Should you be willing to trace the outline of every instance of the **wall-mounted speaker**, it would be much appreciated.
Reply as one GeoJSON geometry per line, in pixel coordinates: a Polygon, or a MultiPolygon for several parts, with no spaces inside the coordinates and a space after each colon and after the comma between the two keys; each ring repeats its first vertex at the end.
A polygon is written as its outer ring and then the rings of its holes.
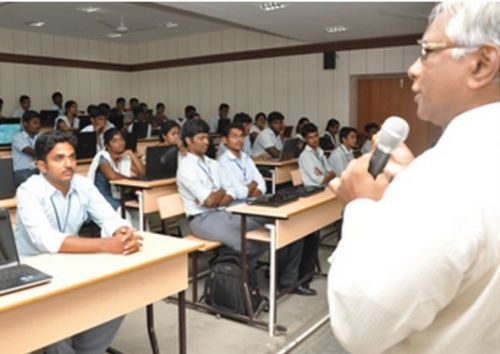
{"type": "Polygon", "coordinates": [[[324,69],[327,70],[331,70],[335,69],[336,65],[336,52],[334,51],[330,51],[332,52],[324,52],[324,69]]]}

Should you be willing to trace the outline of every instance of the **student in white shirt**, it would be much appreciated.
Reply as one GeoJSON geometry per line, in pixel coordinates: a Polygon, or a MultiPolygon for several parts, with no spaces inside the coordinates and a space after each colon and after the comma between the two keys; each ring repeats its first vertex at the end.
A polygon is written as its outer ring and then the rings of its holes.
{"type": "Polygon", "coordinates": [[[253,145],[253,150],[252,154],[254,158],[275,158],[279,157],[280,152],[283,147],[282,136],[284,128],[284,116],[279,112],[275,111],[268,114],[268,127],[261,131],[258,135],[253,145]]]}
{"type": "Polygon", "coordinates": [[[340,144],[330,155],[328,159],[329,164],[333,170],[336,176],[340,176],[346,168],[350,161],[354,159],[353,150],[356,146],[357,138],[357,129],[350,127],[343,127],[340,131],[339,136],[340,144]]]}
{"type": "Polygon", "coordinates": [[[331,183],[338,197],[348,204],[344,211],[343,237],[331,260],[328,290],[332,327],[337,337],[350,353],[409,353],[413,354],[446,353],[460,354],[483,353],[498,353],[500,348],[500,201],[500,168],[498,132],[500,128],[499,75],[500,61],[500,2],[473,1],[442,3],[434,8],[421,43],[421,55],[408,70],[415,96],[418,118],[443,127],[444,131],[437,144],[413,160],[409,151],[402,146],[395,150],[384,172],[374,179],[367,171],[371,154],[363,155],[349,166],[340,180],[331,183]]]}
{"type": "MultiPolygon", "coordinates": [[[[141,246],[140,237],[135,235],[129,224],[116,213],[87,178],[75,174],[76,164],[75,146],[77,140],[72,134],[55,131],[43,134],[37,140],[35,148],[40,175],[33,176],[19,187],[17,193],[17,223],[15,231],[17,247],[21,256],[30,256],[47,253],[95,253],[104,252],[125,255],[139,251],[141,246]],[[89,238],[78,236],[80,228],[89,217],[101,227],[105,236],[89,238]]],[[[52,344],[43,349],[47,354],[65,353],[103,353],[110,345],[123,319],[122,316],[52,344]]],[[[68,269],[68,274],[73,270],[68,269]]]]}
{"type": "Polygon", "coordinates": [[[77,118],[78,112],[78,106],[76,102],[72,100],[68,100],[65,104],[65,114],[57,117],[54,126],[54,130],[69,131],[79,128],[79,119],[77,118]]]}
{"type": "MultiPolygon", "coordinates": [[[[249,134],[252,124],[252,120],[249,115],[243,112],[241,112],[236,114],[233,118],[233,123],[239,124],[243,126],[245,134],[242,151],[246,153],[247,155],[251,156],[252,152],[251,143],[249,134]]],[[[217,152],[217,156],[222,156],[227,149],[223,139],[219,145],[217,152]]],[[[225,135],[225,131],[223,135],[225,135]]]]}
{"type": "Polygon", "coordinates": [[[51,97],[53,104],[53,105],[52,109],[58,111],[59,115],[64,115],[65,111],[65,110],[63,102],[63,97],[62,93],[58,92],[54,92],[51,97]]]}
{"type": "Polygon", "coordinates": [[[93,106],[88,108],[89,117],[90,115],[91,124],[85,127],[81,131],[82,133],[89,132],[95,132],[97,137],[96,151],[100,151],[105,149],[104,133],[108,130],[114,128],[114,125],[108,121],[107,116],[102,110],[102,109],[96,106],[93,106]]]}
{"type": "Polygon", "coordinates": [[[267,117],[265,113],[261,112],[257,113],[254,119],[254,123],[251,128],[250,131],[250,138],[252,145],[255,140],[257,136],[261,131],[265,129],[267,122],[267,117]]]}
{"type": "MultiPolygon", "coordinates": [[[[236,186],[232,178],[227,178],[217,161],[209,158],[205,155],[209,144],[209,126],[204,120],[190,120],[182,127],[182,136],[183,142],[187,147],[188,153],[182,160],[177,172],[177,183],[191,230],[197,235],[204,239],[221,241],[224,245],[238,252],[241,250],[241,238],[240,217],[225,210],[234,200],[238,200],[240,186],[236,186]]],[[[302,243],[278,252],[278,279],[280,287],[287,288],[296,282],[298,274],[298,266],[302,249],[302,243]]],[[[250,269],[252,269],[256,258],[266,250],[267,246],[257,242],[248,241],[247,248],[250,269]]],[[[270,220],[250,217],[247,220],[247,229],[252,230],[260,227],[270,220]]]]}
{"type": "Polygon", "coordinates": [[[139,139],[143,138],[147,138],[151,137],[152,131],[152,125],[148,122],[147,117],[141,107],[137,107],[134,111],[134,119],[133,123],[129,125],[127,129],[128,133],[136,133],[139,139]]]}
{"type": "Polygon", "coordinates": [[[325,150],[333,150],[339,145],[336,137],[339,132],[340,126],[339,122],[336,118],[332,118],[328,120],[326,128],[323,136],[321,139],[320,144],[322,149],[325,150]]]}
{"type": "Polygon", "coordinates": [[[29,96],[25,95],[21,95],[19,99],[19,107],[15,109],[13,113],[11,114],[11,118],[22,118],[24,114],[25,113],[30,110],[31,104],[31,100],[29,96]]]}
{"type": "Polygon", "coordinates": [[[192,105],[187,105],[184,109],[184,117],[178,117],[177,120],[179,124],[181,127],[181,129],[183,125],[187,120],[191,119],[192,115],[198,111],[195,109],[197,108],[192,105]]]}
{"type": "Polygon", "coordinates": [[[34,111],[27,111],[23,116],[22,120],[23,124],[23,130],[14,136],[11,146],[12,150],[12,154],[15,186],[17,187],[24,182],[31,176],[38,173],[35,163],[35,143],[40,131],[41,124],[38,112],[34,111]]]}
{"type": "Polygon", "coordinates": [[[211,118],[210,123],[210,133],[214,133],[223,134],[223,127],[228,124],[230,123],[229,112],[230,106],[226,103],[221,103],[219,106],[218,112],[218,116],[211,118]]]}
{"type": "Polygon", "coordinates": [[[363,154],[367,153],[371,150],[372,144],[372,139],[375,134],[380,130],[380,128],[378,124],[372,122],[365,125],[364,130],[364,137],[365,141],[363,143],[361,147],[361,153],[363,154]]]}
{"type": "Polygon", "coordinates": [[[302,135],[302,130],[305,125],[310,123],[309,119],[307,117],[303,117],[299,119],[299,120],[296,127],[296,132],[295,137],[300,139],[300,140],[304,141],[304,137],[302,135]]]}

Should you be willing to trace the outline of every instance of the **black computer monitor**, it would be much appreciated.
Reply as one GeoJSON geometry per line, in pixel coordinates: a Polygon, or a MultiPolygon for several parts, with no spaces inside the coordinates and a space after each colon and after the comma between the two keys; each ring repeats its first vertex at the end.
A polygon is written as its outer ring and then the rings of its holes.
{"type": "Polygon", "coordinates": [[[9,118],[5,119],[0,119],[0,146],[10,146],[15,135],[21,131],[21,123],[20,118],[9,118]]]}
{"type": "Polygon", "coordinates": [[[54,126],[56,117],[60,115],[58,110],[42,110],[41,109],[40,114],[41,127],[48,128],[53,128],[54,126]]]}
{"type": "Polygon", "coordinates": [[[227,119],[220,119],[218,120],[217,133],[221,135],[224,135],[226,127],[230,124],[231,121],[230,120],[226,118],[227,119]]]}
{"type": "Polygon", "coordinates": [[[79,121],[79,125],[78,129],[81,130],[87,126],[91,124],[90,116],[86,115],[82,115],[78,116],[79,121]]]}
{"type": "Polygon", "coordinates": [[[177,146],[151,146],[146,148],[146,176],[148,180],[155,179],[161,179],[174,177],[176,176],[178,161],[178,155],[179,151],[177,146]]]}
{"type": "Polygon", "coordinates": [[[132,132],[137,135],[138,140],[139,139],[142,139],[147,137],[149,123],[142,121],[135,121],[133,124],[132,132]]]}
{"type": "Polygon", "coordinates": [[[2,181],[0,184],[0,199],[11,198],[15,196],[16,190],[14,181],[13,168],[13,164],[12,159],[8,158],[0,158],[0,176],[2,176],[2,181]]]}
{"type": "Polygon", "coordinates": [[[123,128],[124,122],[124,116],[121,114],[117,115],[111,115],[109,116],[109,120],[116,128],[120,130],[123,128]]]}
{"type": "Polygon", "coordinates": [[[126,149],[129,150],[131,150],[135,152],[137,151],[137,145],[138,139],[136,134],[132,133],[126,133],[125,136],[126,149]]]}
{"type": "Polygon", "coordinates": [[[95,132],[77,132],[75,134],[77,138],[76,155],[77,159],[81,159],[92,158],[94,157],[97,151],[97,136],[95,132]]]}

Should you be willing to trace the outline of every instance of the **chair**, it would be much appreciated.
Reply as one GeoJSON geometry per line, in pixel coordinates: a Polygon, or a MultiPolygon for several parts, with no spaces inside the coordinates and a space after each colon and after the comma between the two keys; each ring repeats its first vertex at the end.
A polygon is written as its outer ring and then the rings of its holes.
{"type": "Polygon", "coordinates": [[[292,183],[293,186],[296,187],[302,185],[303,183],[302,177],[299,169],[295,169],[295,170],[290,171],[292,183]]]}
{"type": "MultiPolygon", "coordinates": [[[[192,261],[192,279],[193,285],[192,302],[195,303],[198,301],[198,255],[214,250],[222,246],[222,243],[217,241],[204,240],[194,235],[188,235],[183,238],[188,240],[197,241],[203,245],[195,252],[191,253],[192,261]]],[[[178,192],[160,197],[157,199],[160,217],[163,220],[184,215],[184,210],[182,200],[178,192]]]]}

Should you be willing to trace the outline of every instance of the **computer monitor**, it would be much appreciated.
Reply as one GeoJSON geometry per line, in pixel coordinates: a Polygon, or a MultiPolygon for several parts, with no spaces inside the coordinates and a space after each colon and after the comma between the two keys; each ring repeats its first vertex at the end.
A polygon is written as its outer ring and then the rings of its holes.
{"type": "Polygon", "coordinates": [[[138,139],[136,134],[132,133],[126,133],[125,136],[125,140],[126,148],[127,150],[131,150],[135,152],[137,151],[137,145],[138,139]]]}
{"type": "Polygon", "coordinates": [[[151,146],[146,148],[146,176],[148,180],[170,178],[176,176],[178,160],[178,155],[179,151],[177,146],[151,146]]]}
{"type": "Polygon", "coordinates": [[[125,119],[124,115],[120,114],[118,115],[110,115],[109,120],[116,128],[120,130],[123,128],[124,124],[124,119],[125,119]]]}
{"type": "Polygon", "coordinates": [[[92,158],[94,157],[97,151],[97,136],[95,132],[77,132],[75,134],[77,138],[76,155],[77,159],[81,159],[92,158]]]}
{"type": "Polygon", "coordinates": [[[137,138],[140,139],[146,138],[148,134],[148,131],[149,123],[142,121],[135,121],[133,124],[132,132],[137,135],[137,138]]]}
{"type": "Polygon", "coordinates": [[[10,146],[15,135],[21,131],[21,125],[20,118],[11,118],[7,119],[0,119],[0,146],[10,146]]]}
{"type": "Polygon", "coordinates": [[[78,129],[81,130],[87,126],[91,124],[90,116],[86,115],[80,115],[79,117],[78,115],[79,123],[78,129]]]}
{"type": "Polygon", "coordinates": [[[58,110],[42,110],[41,109],[40,114],[41,127],[48,128],[53,128],[54,126],[56,117],[60,115],[58,110]]]}
{"type": "Polygon", "coordinates": [[[218,121],[217,132],[218,134],[223,135],[224,135],[226,127],[230,124],[231,121],[228,119],[219,119],[218,121]]]}
{"type": "Polygon", "coordinates": [[[289,138],[285,140],[283,144],[283,148],[279,157],[279,161],[284,161],[296,158],[299,156],[301,151],[303,147],[303,142],[298,138],[289,138]]]}
{"type": "Polygon", "coordinates": [[[13,167],[13,163],[11,158],[0,158],[0,176],[2,176],[2,181],[0,184],[0,199],[11,198],[15,196],[16,190],[14,182],[13,167]]]}

